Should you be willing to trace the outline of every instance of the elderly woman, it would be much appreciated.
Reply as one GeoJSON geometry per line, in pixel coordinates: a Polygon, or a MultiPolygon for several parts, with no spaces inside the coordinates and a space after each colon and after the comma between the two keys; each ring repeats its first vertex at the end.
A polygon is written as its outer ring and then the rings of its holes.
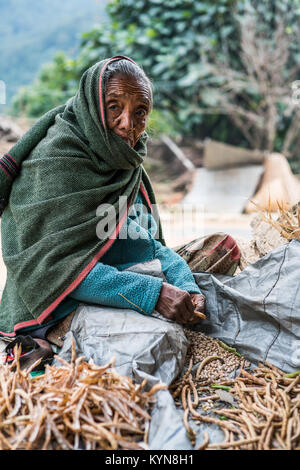
{"type": "Polygon", "coordinates": [[[0,161],[0,192],[2,207],[2,240],[3,258],[7,268],[7,279],[0,306],[0,334],[11,338],[29,336],[36,339],[33,343],[41,345],[42,354],[47,355],[49,332],[70,317],[80,302],[132,309],[145,315],[151,315],[155,310],[167,318],[183,324],[195,322],[194,310],[204,311],[204,299],[191,271],[203,270],[233,274],[239,259],[239,250],[231,237],[221,234],[182,247],[178,254],[165,245],[151,184],[142,164],[146,154],[146,122],[152,107],[152,92],[151,83],[141,68],[128,57],[119,56],[97,63],[83,74],[77,94],[64,105],[48,111],[0,161]],[[164,279],[127,270],[131,266],[156,259],[160,261],[164,279]]]}

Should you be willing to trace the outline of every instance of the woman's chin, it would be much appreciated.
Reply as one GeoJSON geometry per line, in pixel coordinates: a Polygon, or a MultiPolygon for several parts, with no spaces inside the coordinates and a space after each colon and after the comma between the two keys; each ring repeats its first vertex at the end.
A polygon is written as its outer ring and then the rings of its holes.
{"type": "Polygon", "coordinates": [[[130,147],[134,147],[133,143],[130,139],[126,138],[122,138],[130,147]]]}

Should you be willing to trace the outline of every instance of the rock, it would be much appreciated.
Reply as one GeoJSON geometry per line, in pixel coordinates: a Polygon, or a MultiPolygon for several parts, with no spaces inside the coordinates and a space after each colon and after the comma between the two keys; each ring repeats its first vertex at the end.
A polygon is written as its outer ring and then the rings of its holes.
{"type": "Polygon", "coordinates": [[[8,142],[17,142],[23,134],[22,130],[14,120],[8,116],[0,115],[0,139],[2,139],[8,142]]]}
{"type": "Polygon", "coordinates": [[[264,167],[264,173],[257,192],[256,193],[247,204],[245,209],[245,213],[258,212],[258,209],[265,210],[272,212],[276,212],[280,205],[284,210],[288,210],[300,200],[300,183],[291,170],[288,161],[284,155],[277,153],[273,153],[265,158],[264,167]]]}
{"type": "Polygon", "coordinates": [[[274,227],[263,220],[259,214],[251,220],[250,225],[252,229],[252,238],[250,241],[237,236],[235,238],[241,251],[241,256],[239,266],[235,274],[236,274],[245,269],[250,264],[252,264],[270,252],[278,247],[288,243],[287,239],[281,236],[280,232],[274,227]]]}
{"type": "Polygon", "coordinates": [[[253,237],[258,251],[261,257],[265,256],[268,253],[274,249],[288,242],[286,238],[282,237],[279,231],[274,227],[261,219],[260,215],[258,215],[250,222],[253,232],[253,237]]]}

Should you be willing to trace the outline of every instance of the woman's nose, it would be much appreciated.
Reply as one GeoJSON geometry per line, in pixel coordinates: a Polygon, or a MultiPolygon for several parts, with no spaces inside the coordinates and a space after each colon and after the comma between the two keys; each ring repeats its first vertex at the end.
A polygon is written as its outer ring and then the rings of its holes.
{"type": "Polygon", "coordinates": [[[133,122],[130,111],[124,110],[121,115],[120,117],[119,128],[124,130],[127,131],[128,131],[133,128],[133,122]]]}

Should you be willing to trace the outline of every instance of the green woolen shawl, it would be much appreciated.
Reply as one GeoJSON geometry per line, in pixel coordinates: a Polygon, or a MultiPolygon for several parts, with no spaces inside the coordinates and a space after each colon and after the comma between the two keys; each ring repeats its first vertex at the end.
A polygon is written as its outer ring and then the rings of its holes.
{"type": "MultiPolygon", "coordinates": [[[[118,56],[97,63],[83,74],[77,94],[64,105],[50,111],[37,121],[34,125],[0,161],[0,194],[3,212],[1,227],[3,259],[7,268],[7,279],[0,305],[0,333],[11,337],[24,327],[36,326],[51,320],[51,314],[66,296],[82,281],[113,243],[139,190],[143,192],[151,210],[156,201],[150,181],[142,165],[146,152],[147,133],[143,133],[134,149],[106,127],[105,117],[102,73],[108,63],[115,60],[130,58],[118,56]],[[115,213],[115,222],[106,237],[99,239],[96,232],[97,224],[104,220],[104,215],[96,209],[102,204],[111,204],[115,213]],[[119,203],[121,195],[127,203],[123,205],[119,203]]],[[[165,244],[157,211],[158,231],[156,238],[165,244]]]]}

